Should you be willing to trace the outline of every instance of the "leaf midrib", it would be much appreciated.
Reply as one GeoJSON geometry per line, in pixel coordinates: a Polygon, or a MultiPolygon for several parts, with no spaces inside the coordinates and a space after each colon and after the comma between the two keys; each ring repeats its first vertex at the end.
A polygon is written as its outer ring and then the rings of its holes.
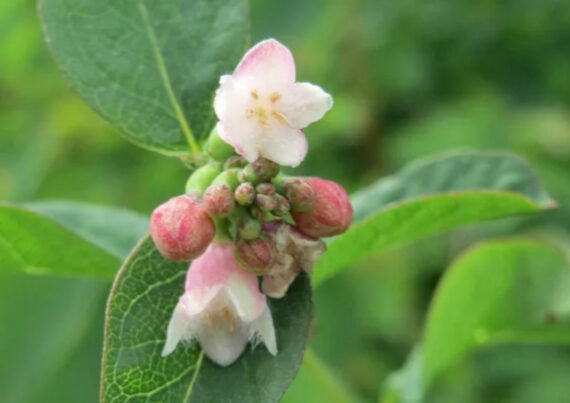
{"type": "Polygon", "coordinates": [[[189,125],[182,109],[174,93],[166,65],[159,46],[155,31],[152,26],[146,5],[139,1],[137,4],[141,17],[143,25],[148,37],[151,49],[155,57],[156,64],[168,97],[182,131],[193,153],[199,153],[200,149],[195,140],[189,125]]]}

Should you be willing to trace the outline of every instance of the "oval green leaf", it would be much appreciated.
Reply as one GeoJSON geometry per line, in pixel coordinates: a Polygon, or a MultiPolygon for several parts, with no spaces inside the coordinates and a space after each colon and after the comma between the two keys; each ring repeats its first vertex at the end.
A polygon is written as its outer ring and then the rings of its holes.
{"type": "Polygon", "coordinates": [[[112,280],[128,249],[132,247],[145,234],[148,227],[148,219],[137,214],[124,210],[78,203],[59,201],[36,203],[25,206],[4,204],[0,205],[0,271],[16,273],[86,276],[112,280]]]}
{"type": "Polygon", "coordinates": [[[353,196],[355,222],[345,234],[331,240],[326,254],[320,259],[315,269],[314,284],[318,284],[343,269],[373,253],[429,235],[471,223],[536,212],[552,207],[554,203],[540,185],[535,174],[525,162],[515,155],[504,153],[460,152],[418,162],[403,170],[400,174],[384,179],[353,196]]]}
{"type": "Polygon", "coordinates": [[[512,240],[479,244],[462,255],[446,273],[435,294],[428,315],[423,344],[423,384],[427,387],[443,372],[463,356],[471,351],[491,344],[504,343],[570,343],[570,266],[561,252],[547,245],[525,240],[512,240]]]}
{"type": "Polygon", "coordinates": [[[198,151],[197,143],[209,133],[215,121],[212,103],[220,75],[232,71],[245,50],[248,34],[247,0],[191,0],[173,1],[127,0],[119,1],[97,0],[42,0],[40,7],[47,40],[58,63],[73,87],[87,103],[124,134],[127,139],[145,148],[168,154],[178,154],[198,151]]]}
{"type": "Polygon", "coordinates": [[[198,345],[179,346],[173,354],[163,359],[160,354],[165,340],[166,328],[179,297],[183,291],[187,263],[176,263],[163,258],[156,250],[151,240],[147,238],[136,247],[117,276],[108,304],[106,324],[101,393],[101,401],[107,403],[119,401],[178,402],[277,402],[297,373],[301,363],[308,336],[313,313],[312,292],[309,278],[305,275],[300,276],[283,299],[269,301],[276,331],[279,352],[277,356],[271,356],[263,346],[248,350],[230,367],[220,367],[204,357],[198,345]]]}

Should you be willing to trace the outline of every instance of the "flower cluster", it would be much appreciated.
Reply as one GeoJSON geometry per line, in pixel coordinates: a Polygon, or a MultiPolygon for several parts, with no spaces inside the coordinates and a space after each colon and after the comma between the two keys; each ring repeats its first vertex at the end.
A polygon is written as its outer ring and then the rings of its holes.
{"type": "Polygon", "coordinates": [[[244,57],[232,75],[222,75],[213,107],[219,120],[207,143],[209,161],[193,172],[186,184],[186,193],[171,199],[154,210],[151,218],[150,233],[158,250],[167,258],[176,261],[192,261],[187,274],[185,292],[180,298],[169,325],[163,355],[169,355],[180,341],[197,339],[208,357],[220,365],[229,365],[239,357],[249,342],[263,342],[271,354],[277,354],[277,341],[267,297],[282,298],[299,272],[311,272],[316,261],[325,250],[325,245],[321,238],[341,234],[349,227],[352,217],[352,207],[344,189],[334,182],[314,177],[289,177],[280,172],[281,166],[298,166],[307,154],[307,143],[302,130],[310,123],[320,119],[332,105],[332,98],[319,87],[306,83],[295,83],[295,65],[290,51],[276,40],[266,40],[253,47],[244,57]]]}

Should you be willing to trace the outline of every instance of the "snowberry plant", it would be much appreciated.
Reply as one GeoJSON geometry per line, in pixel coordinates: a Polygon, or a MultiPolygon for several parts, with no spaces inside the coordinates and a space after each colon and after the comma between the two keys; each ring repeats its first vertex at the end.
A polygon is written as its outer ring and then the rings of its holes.
{"type": "Polygon", "coordinates": [[[151,218],[150,234],[158,251],[166,258],[182,262],[195,259],[188,268],[184,295],[180,298],[169,324],[163,356],[173,352],[178,342],[197,340],[205,353],[212,361],[223,366],[231,364],[240,356],[249,340],[254,344],[262,342],[273,356],[278,353],[273,321],[265,297],[282,298],[299,273],[311,272],[316,261],[325,248],[322,238],[341,234],[349,227],[353,212],[348,196],[342,187],[334,182],[318,178],[289,177],[280,173],[281,165],[298,166],[307,154],[307,143],[302,129],[322,117],[332,107],[332,97],[317,86],[306,83],[295,83],[295,63],[289,48],[270,38],[261,42],[248,51],[231,75],[222,76],[214,101],[218,123],[208,139],[206,150],[210,160],[191,174],[185,188],[186,194],[172,198],[154,211],[151,218]],[[261,292],[258,283],[258,275],[261,282],[261,292]]]}
{"type": "MultiPolygon", "coordinates": [[[[313,288],[370,255],[421,237],[470,223],[520,214],[537,213],[554,205],[525,161],[511,154],[464,151],[418,161],[391,177],[376,182],[349,197],[342,186],[328,179],[287,174],[302,163],[309,151],[310,126],[333,108],[333,97],[318,86],[297,80],[294,58],[287,46],[271,38],[250,46],[247,0],[73,0],[42,0],[40,8],[47,42],[70,84],[86,102],[136,145],[180,160],[189,177],[177,194],[166,195],[147,221],[120,210],[73,205],[68,203],[1,207],[3,237],[12,249],[0,249],[1,257],[15,269],[41,268],[44,273],[114,277],[106,312],[100,398],[102,402],[278,402],[299,371],[313,326],[313,288]]],[[[444,281],[446,297],[435,299],[422,341],[421,377],[414,377],[414,390],[426,390],[445,368],[474,345],[469,330],[509,321],[470,316],[470,323],[458,325],[464,316],[453,317],[455,306],[460,312],[468,294],[457,277],[444,281]],[[464,329],[450,335],[449,328],[464,329]]],[[[551,272],[556,266],[548,248],[509,243],[492,251],[518,257],[512,261],[538,262],[547,255],[551,272]]],[[[509,323],[509,330],[543,324],[532,322],[540,316],[520,314],[520,322],[509,323]]],[[[495,275],[518,284],[516,270],[496,268],[495,275]]],[[[474,264],[457,269],[469,284],[474,264]]],[[[502,294],[488,296],[492,304],[516,299],[502,294]]],[[[551,298],[534,301],[552,314],[551,298]]],[[[322,380],[323,376],[305,376],[305,385],[322,380]]],[[[510,288],[494,288],[487,292],[506,293],[510,288]]],[[[484,312],[501,312],[494,305],[484,312]]]]}

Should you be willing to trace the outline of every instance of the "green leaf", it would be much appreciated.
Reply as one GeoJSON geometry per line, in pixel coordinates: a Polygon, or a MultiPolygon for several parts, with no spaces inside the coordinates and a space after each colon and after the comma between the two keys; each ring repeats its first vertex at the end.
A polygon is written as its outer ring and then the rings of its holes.
{"type": "Polygon", "coordinates": [[[413,164],[397,175],[380,181],[355,195],[353,199],[355,213],[354,225],[344,234],[330,241],[326,254],[320,259],[315,270],[314,284],[317,285],[340,270],[371,254],[389,247],[415,240],[421,237],[475,222],[540,211],[555,205],[540,185],[534,173],[524,161],[515,155],[504,153],[459,152],[413,164]]]}
{"type": "Polygon", "coordinates": [[[423,344],[423,383],[426,388],[448,368],[472,350],[499,343],[530,343],[535,344],[570,343],[570,266],[560,251],[547,245],[523,240],[510,240],[499,242],[482,243],[463,254],[446,273],[436,292],[428,315],[423,344]]]}
{"type": "Polygon", "coordinates": [[[114,207],[113,208],[77,202],[54,200],[26,204],[25,207],[48,217],[88,241],[121,259],[125,259],[136,244],[148,232],[149,224],[149,219],[142,215],[125,209],[114,207]]]}
{"type": "Polygon", "coordinates": [[[69,202],[47,202],[31,204],[27,207],[4,204],[0,205],[0,271],[18,273],[64,275],[97,277],[109,280],[113,278],[128,248],[133,246],[146,232],[148,220],[141,216],[124,210],[69,202]]]}
{"type": "Polygon", "coordinates": [[[220,75],[232,71],[245,50],[248,33],[247,0],[187,0],[175,1],[127,0],[119,1],[97,0],[43,0],[39,6],[45,27],[45,34],[55,57],[71,84],[86,102],[123,133],[126,138],[143,147],[168,154],[179,154],[198,150],[197,142],[205,138],[215,123],[212,102],[220,75]]]}
{"type": "Polygon", "coordinates": [[[423,358],[422,351],[420,346],[415,346],[412,350],[404,365],[401,369],[390,374],[386,379],[383,385],[379,399],[379,403],[420,403],[425,400],[423,399],[422,380],[422,366],[423,358]]]}
{"type": "Polygon", "coordinates": [[[183,289],[188,263],[176,263],[163,258],[156,250],[150,238],[146,238],[131,254],[116,279],[108,304],[102,380],[102,402],[142,399],[146,401],[167,402],[277,402],[298,371],[306,344],[313,312],[312,293],[309,278],[305,275],[300,276],[283,299],[269,301],[276,331],[279,352],[276,357],[271,356],[262,345],[252,351],[248,350],[231,366],[222,368],[205,358],[197,344],[179,347],[173,354],[163,359],[160,355],[165,340],[166,328],[178,299],[183,289]]]}
{"type": "Polygon", "coordinates": [[[92,279],[43,277],[0,274],[0,293],[2,300],[0,307],[0,321],[3,325],[0,340],[2,355],[0,362],[0,377],[2,384],[0,391],[0,401],[13,403],[24,402],[58,403],[67,402],[96,402],[97,391],[98,359],[101,350],[104,300],[108,290],[108,284],[92,279]]]}
{"type": "Polygon", "coordinates": [[[283,403],[288,403],[301,402],[305,400],[309,397],[312,403],[353,403],[357,400],[349,393],[344,385],[316,355],[310,348],[306,350],[301,369],[297,377],[281,401],[283,403]]]}

